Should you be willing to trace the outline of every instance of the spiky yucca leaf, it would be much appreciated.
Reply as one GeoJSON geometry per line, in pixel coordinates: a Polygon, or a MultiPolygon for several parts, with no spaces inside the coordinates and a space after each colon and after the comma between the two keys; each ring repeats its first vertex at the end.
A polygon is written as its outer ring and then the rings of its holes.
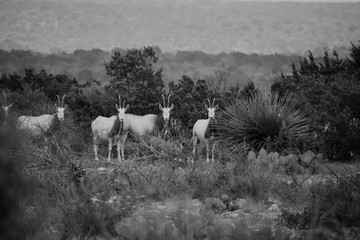
{"type": "Polygon", "coordinates": [[[269,139],[275,142],[280,133],[294,137],[296,137],[306,132],[308,128],[309,119],[303,110],[303,106],[297,106],[295,97],[289,93],[281,97],[276,93],[265,92],[255,94],[254,97],[247,99],[240,99],[230,105],[226,105],[224,111],[220,114],[218,119],[219,127],[219,136],[224,142],[234,146],[247,142],[252,148],[259,149],[264,146],[265,142],[269,139]]]}

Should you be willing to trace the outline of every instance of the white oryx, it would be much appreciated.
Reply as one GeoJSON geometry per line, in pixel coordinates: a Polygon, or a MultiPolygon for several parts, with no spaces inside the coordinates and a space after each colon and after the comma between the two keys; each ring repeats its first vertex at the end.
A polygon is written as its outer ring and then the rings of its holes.
{"type": "Polygon", "coordinates": [[[137,137],[148,135],[160,135],[162,131],[167,129],[170,117],[170,111],[173,109],[174,105],[169,106],[171,93],[168,97],[168,102],[166,105],[166,100],[164,95],[162,95],[164,107],[159,103],[159,109],[163,112],[157,115],[153,114],[148,114],[141,116],[130,114],[126,114],[125,116],[123,129],[125,133],[124,137],[121,140],[121,151],[124,151],[124,147],[127,137],[128,133],[129,133],[137,137]]]}
{"type": "Polygon", "coordinates": [[[45,114],[38,116],[20,116],[18,119],[18,123],[19,129],[23,130],[27,132],[32,136],[38,136],[43,134],[50,130],[50,129],[58,124],[60,124],[60,122],[64,120],[64,112],[68,105],[64,105],[65,94],[62,98],[62,101],[60,101],[60,97],[57,95],[58,104],[55,104],[55,109],[56,107],[57,111],[55,114],[45,114]]]}
{"type": "MultiPolygon", "coordinates": [[[[93,146],[96,160],[99,160],[97,152],[99,145],[103,143],[108,142],[108,148],[109,152],[108,157],[108,161],[112,160],[111,159],[111,152],[113,143],[117,144],[118,159],[119,163],[121,161],[120,150],[120,139],[124,137],[123,131],[125,112],[128,110],[129,106],[128,104],[125,108],[125,104],[126,100],[124,100],[122,105],[120,96],[118,94],[119,104],[115,104],[115,108],[116,108],[119,114],[109,117],[109,118],[101,116],[98,117],[92,122],[91,127],[93,135],[93,146]]],[[[121,148],[121,155],[124,160],[124,148],[121,148]]]]}
{"type": "Polygon", "coordinates": [[[7,122],[9,114],[9,109],[11,108],[12,104],[7,105],[7,98],[5,92],[3,92],[4,100],[1,105],[0,114],[0,126],[5,125],[7,122]]]}
{"type": "Polygon", "coordinates": [[[207,159],[206,160],[208,164],[210,160],[209,155],[209,145],[211,140],[213,142],[212,147],[212,162],[214,162],[214,150],[217,143],[217,142],[214,138],[217,130],[215,116],[215,111],[218,107],[218,105],[214,106],[215,100],[214,98],[212,103],[213,104],[211,104],[209,99],[207,99],[209,103],[208,107],[205,103],[205,107],[208,112],[208,119],[201,119],[197,120],[193,127],[193,135],[192,140],[193,146],[193,150],[192,154],[194,159],[195,159],[196,147],[198,143],[198,141],[205,142],[207,155],[207,159]]]}

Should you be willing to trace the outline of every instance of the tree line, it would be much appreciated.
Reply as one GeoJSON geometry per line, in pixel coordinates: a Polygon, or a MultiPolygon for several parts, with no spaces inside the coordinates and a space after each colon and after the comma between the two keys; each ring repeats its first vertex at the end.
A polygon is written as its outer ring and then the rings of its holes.
{"type": "Polygon", "coordinates": [[[331,54],[325,49],[322,61],[317,61],[309,50],[308,56],[300,59],[300,66],[296,67],[292,62],[292,74],[283,75],[275,81],[271,88],[272,91],[276,91],[282,94],[289,92],[293,92],[298,96],[299,102],[306,103],[308,112],[311,119],[311,129],[312,134],[307,141],[312,147],[324,153],[331,159],[345,161],[360,155],[360,51],[360,44],[356,45],[352,43],[350,48],[348,57],[344,59],[340,59],[336,51],[331,54]]]}
{"type": "MultiPolygon", "coordinates": [[[[2,74],[0,81],[0,88],[7,93],[9,101],[13,103],[13,111],[18,114],[25,115],[35,115],[44,113],[42,108],[37,105],[44,103],[54,103],[57,95],[66,94],[66,101],[70,110],[70,117],[86,140],[90,141],[90,124],[98,115],[107,116],[113,115],[117,112],[114,107],[118,94],[130,104],[129,113],[142,115],[149,113],[160,113],[158,106],[162,101],[161,94],[172,93],[170,101],[175,105],[170,117],[179,120],[181,126],[189,133],[196,120],[207,117],[204,106],[207,98],[214,99],[223,110],[238,99],[250,99],[259,91],[251,81],[244,86],[239,84],[233,85],[226,85],[227,74],[225,70],[219,69],[212,82],[202,78],[196,78],[186,75],[175,81],[169,82],[167,92],[163,77],[163,70],[155,67],[159,59],[156,50],[152,47],[144,47],[143,49],[115,50],[109,60],[105,62],[105,70],[109,80],[106,84],[95,81],[80,83],[76,78],[72,78],[65,74],[51,74],[45,70],[37,71],[31,66],[26,67],[23,76],[15,72],[2,74]]],[[[335,51],[331,55],[325,50],[323,58],[319,62],[310,51],[308,56],[300,59],[300,65],[292,64],[292,74],[283,74],[277,78],[271,87],[271,91],[283,94],[291,92],[296,95],[301,104],[305,103],[311,120],[310,133],[292,143],[291,147],[301,151],[309,148],[326,154],[330,159],[339,160],[349,160],[359,155],[360,135],[360,84],[360,46],[352,44],[347,59],[340,59],[335,51]]],[[[281,141],[284,136],[278,136],[276,140],[281,141]]]]}
{"type": "MultiPolygon", "coordinates": [[[[174,53],[163,52],[157,47],[153,47],[158,60],[154,66],[157,69],[163,69],[163,79],[166,88],[169,82],[179,80],[184,73],[192,78],[204,78],[211,81],[211,77],[215,75],[216,69],[220,68],[227,72],[228,85],[239,83],[244,84],[251,79],[260,87],[270,87],[271,78],[276,75],[280,75],[281,72],[288,72],[291,70],[288,64],[291,60],[297,61],[298,57],[294,55],[290,56],[279,54],[264,55],[254,54],[245,54],[240,52],[236,52],[215,54],[208,54],[201,51],[181,51],[174,53]]],[[[109,78],[104,67],[105,63],[110,61],[112,55],[116,52],[123,54],[127,53],[126,49],[116,48],[109,52],[98,49],[86,50],[76,50],[71,53],[61,52],[50,54],[43,54],[26,50],[16,50],[6,51],[0,49],[0,74],[7,74],[15,72],[22,75],[25,74],[24,69],[30,66],[37,71],[45,70],[46,72],[54,75],[59,74],[66,74],[69,78],[74,78],[80,83],[90,82],[94,80],[104,83],[108,82],[109,78]]]]}

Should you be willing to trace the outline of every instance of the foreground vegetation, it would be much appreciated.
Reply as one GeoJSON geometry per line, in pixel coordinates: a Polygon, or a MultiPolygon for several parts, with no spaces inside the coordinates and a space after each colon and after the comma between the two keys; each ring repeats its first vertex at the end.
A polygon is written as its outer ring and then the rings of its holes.
{"type": "Polygon", "coordinates": [[[158,138],[151,146],[145,142],[134,143],[128,142],[126,148],[127,160],[121,163],[93,160],[91,146],[84,145],[81,152],[72,151],[70,139],[75,138],[76,133],[57,132],[48,145],[38,142],[28,143],[28,138],[20,133],[21,137],[10,146],[1,149],[1,168],[3,200],[0,227],[3,239],[64,239],[83,238],[106,239],[128,238],[133,239],[355,239],[359,237],[358,221],[360,214],[359,204],[360,197],[359,174],[360,166],[352,164],[341,165],[328,163],[320,154],[307,153],[300,155],[282,155],[275,152],[268,153],[263,148],[258,154],[241,149],[236,152],[220,148],[216,152],[217,157],[214,165],[206,164],[204,153],[193,166],[186,161],[190,156],[191,146],[186,146],[180,151],[176,140],[165,141],[158,138]]]}
{"type": "MultiPolygon", "coordinates": [[[[0,238],[9,239],[212,239],[359,239],[360,197],[358,151],[359,112],[359,46],[352,45],[348,60],[339,59],[335,52],[331,58],[325,53],[323,62],[318,63],[311,56],[302,60],[299,69],[293,66],[293,75],[279,77],[273,86],[273,92],[264,95],[250,83],[242,88],[224,88],[222,75],[215,81],[217,88],[209,89],[206,81],[199,80],[195,83],[189,76],[183,76],[180,81],[169,85],[175,107],[172,114],[171,137],[168,141],[155,137],[126,143],[126,161],[120,162],[94,161],[89,124],[99,115],[109,116],[115,113],[114,105],[117,92],[129,102],[131,113],[140,114],[158,111],[157,96],[163,93],[162,71],[152,69],[157,59],[152,48],[130,50],[125,54],[114,54],[105,67],[111,80],[108,85],[81,84],[65,75],[53,75],[28,68],[24,77],[16,74],[2,75],[0,85],[7,93],[8,101],[13,103],[11,115],[36,115],[53,112],[53,100],[56,94],[67,94],[65,102],[70,106],[61,127],[48,132],[46,143],[43,137],[33,138],[27,133],[16,130],[15,121],[1,119],[0,137],[1,191],[3,195],[1,207],[0,238]],[[204,117],[204,103],[206,98],[216,98],[221,110],[217,112],[220,134],[215,164],[205,164],[203,148],[195,164],[191,164],[190,130],[195,120],[204,117]],[[154,91],[143,91],[144,84],[154,91]]],[[[106,146],[100,150],[100,155],[105,156],[106,146]]]]}

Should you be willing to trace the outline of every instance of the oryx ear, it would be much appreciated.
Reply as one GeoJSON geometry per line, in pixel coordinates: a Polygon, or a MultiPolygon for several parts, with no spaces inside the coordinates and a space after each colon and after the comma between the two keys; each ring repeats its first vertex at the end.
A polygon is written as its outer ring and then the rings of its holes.
{"type": "Polygon", "coordinates": [[[68,108],[68,107],[67,103],[64,107],[64,109],[67,108],[68,108]]]}
{"type": "Polygon", "coordinates": [[[163,110],[163,108],[161,104],[159,104],[159,109],[162,110],[163,110]]]}
{"type": "Polygon", "coordinates": [[[58,105],[56,103],[54,104],[55,108],[58,108],[58,105]]]}
{"type": "Polygon", "coordinates": [[[12,106],[12,104],[11,104],[7,106],[9,107],[7,108],[11,108],[12,106]]]}
{"type": "Polygon", "coordinates": [[[171,110],[174,108],[174,104],[173,103],[170,107],[170,111],[171,110]]]}
{"type": "Polygon", "coordinates": [[[115,107],[118,111],[119,107],[118,104],[115,104],[115,107]]]}
{"type": "Polygon", "coordinates": [[[208,110],[208,107],[205,103],[205,109],[208,110]]]}
{"type": "Polygon", "coordinates": [[[218,103],[215,107],[215,109],[218,109],[219,108],[218,103]]]}
{"type": "Polygon", "coordinates": [[[129,108],[129,104],[125,107],[125,111],[127,111],[129,108]]]}

